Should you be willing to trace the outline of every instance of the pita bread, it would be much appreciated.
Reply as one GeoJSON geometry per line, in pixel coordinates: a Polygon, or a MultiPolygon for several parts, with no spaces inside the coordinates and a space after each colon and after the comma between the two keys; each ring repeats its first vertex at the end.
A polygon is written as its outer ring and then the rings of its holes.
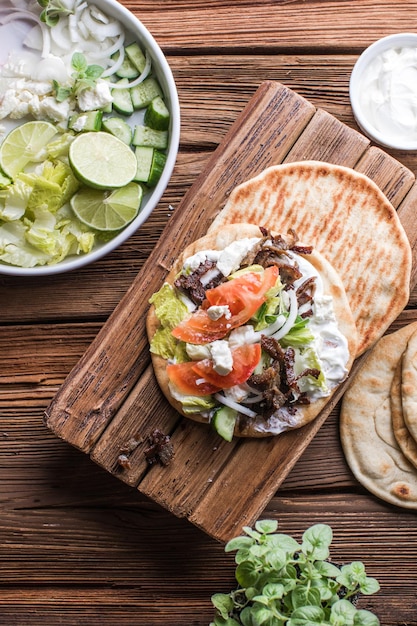
{"type": "MultiPolygon", "coordinates": [[[[352,365],[357,347],[357,341],[356,328],[342,282],[332,267],[322,255],[314,252],[306,257],[320,274],[323,281],[325,293],[333,297],[333,306],[340,331],[347,338],[350,357],[346,367],[347,373],[352,365]]],[[[295,415],[288,415],[286,423],[273,417],[267,420],[260,417],[252,419],[240,414],[235,429],[235,435],[241,437],[262,437],[279,434],[285,430],[301,427],[314,419],[328,402],[337,387],[332,390],[331,394],[303,407],[298,408],[295,415]]],[[[216,232],[212,232],[188,246],[176,262],[166,278],[166,282],[172,285],[178,273],[182,269],[184,260],[199,251],[210,249],[221,250],[234,241],[247,237],[260,237],[261,233],[257,226],[249,224],[236,224],[227,226],[216,232]]],[[[199,414],[185,414],[180,403],[170,394],[169,381],[166,371],[167,360],[158,355],[151,353],[154,371],[159,384],[164,394],[173,407],[180,413],[193,420],[207,423],[208,419],[199,414]]],[[[159,322],[155,314],[154,306],[152,304],[147,317],[147,332],[150,343],[159,326],[159,322]]]]}
{"type": "Polygon", "coordinates": [[[346,290],[358,331],[359,340],[358,354],[362,353],[379,339],[408,302],[411,265],[411,251],[408,239],[394,208],[377,186],[367,177],[349,168],[316,161],[306,161],[273,166],[234,189],[224,207],[214,220],[209,232],[217,230],[227,224],[243,221],[260,225],[266,225],[272,230],[285,234],[289,227],[293,228],[302,242],[312,245],[327,258],[341,278],[346,290]]]}
{"type": "Polygon", "coordinates": [[[402,365],[402,381],[401,386],[403,415],[405,424],[412,438],[417,441],[417,331],[409,339],[403,356],[402,365]]]}
{"type": "Polygon", "coordinates": [[[401,507],[417,509],[417,473],[415,468],[404,456],[394,436],[391,415],[390,393],[397,365],[406,347],[409,338],[417,328],[417,322],[407,325],[396,332],[385,336],[377,342],[345,394],[342,403],[340,419],[341,441],[346,459],[356,479],[368,490],[383,500],[401,507]]]}
{"type": "Polygon", "coordinates": [[[403,358],[401,357],[396,367],[390,393],[390,401],[392,425],[395,438],[401,450],[407,459],[417,468],[417,444],[411,435],[407,427],[404,419],[402,401],[402,374],[403,358]]]}

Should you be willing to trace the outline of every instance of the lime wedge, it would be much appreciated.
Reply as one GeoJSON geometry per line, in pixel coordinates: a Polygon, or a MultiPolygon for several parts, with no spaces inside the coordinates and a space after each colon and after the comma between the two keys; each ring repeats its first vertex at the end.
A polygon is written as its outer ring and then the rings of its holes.
{"type": "Polygon", "coordinates": [[[142,187],[136,183],[133,182],[120,189],[103,191],[94,189],[83,188],[71,198],[71,206],[75,214],[81,222],[92,228],[102,231],[113,231],[120,230],[135,218],[139,211],[143,193],[142,187]]]}
{"type": "Polygon", "coordinates": [[[39,121],[30,121],[19,126],[12,130],[5,138],[0,147],[0,165],[3,172],[12,179],[27,166],[30,162],[41,162],[47,158],[46,146],[57,133],[57,129],[49,122],[39,121]]]}
{"type": "Polygon", "coordinates": [[[69,149],[69,158],[70,164],[75,174],[84,184],[96,189],[112,189],[122,187],[128,184],[135,176],[137,167],[136,158],[131,148],[118,138],[106,132],[94,131],[78,135],[72,142],[69,149]]]}

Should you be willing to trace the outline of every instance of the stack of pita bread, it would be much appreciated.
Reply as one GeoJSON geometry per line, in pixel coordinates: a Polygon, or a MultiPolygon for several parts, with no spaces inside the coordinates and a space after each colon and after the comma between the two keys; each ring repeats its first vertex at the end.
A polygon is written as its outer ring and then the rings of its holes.
{"type": "Polygon", "coordinates": [[[417,321],[381,338],[371,351],[364,364],[343,398],[340,421],[341,439],[346,458],[352,471],[359,482],[375,495],[388,502],[406,508],[417,509],[417,321]]]}

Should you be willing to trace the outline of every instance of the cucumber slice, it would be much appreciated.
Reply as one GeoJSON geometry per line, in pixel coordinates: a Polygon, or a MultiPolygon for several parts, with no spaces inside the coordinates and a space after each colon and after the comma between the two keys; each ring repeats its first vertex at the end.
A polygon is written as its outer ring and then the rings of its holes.
{"type": "Polygon", "coordinates": [[[145,125],[158,130],[168,130],[169,126],[170,118],[170,114],[168,109],[163,99],[159,96],[156,96],[148,106],[145,112],[144,119],[144,123],[145,125]]]}
{"type": "Polygon", "coordinates": [[[116,117],[111,117],[103,120],[102,125],[102,129],[110,133],[115,136],[128,145],[130,145],[132,140],[132,130],[130,126],[123,119],[116,117]]]}
{"type": "Polygon", "coordinates": [[[153,157],[149,177],[147,182],[148,186],[153,187],[157,184],[160,178],[166,163],[167,158],[165,154],[155,149],[154,149],[153,153],[153,157]]]}
{"type": "Polygon", "coordinates": [[[135,181],[147,184],[150,176],[154,152],[154,148],[147,146],[140,146],[135,148],[135,154],[137,161],[137,170],[136,174],[134,178],[135,181]]]}
{"type": "Polygon", "coordinates": [[[125,54],[131,63],[136,69],[139,73],[142,73],[145,67],[146,63],[146,59],[145,55],[138,44],[134,42],[125,47],[125,54]]]}
{"type": "MultiPolygon", "coordinates": [[[[116,111],[122,115],[128,116],[132,114],[134,110],[133,104],[131,96],[131,89],[127,88],[117,88],[112,90],[113,102],[113,107],[116,111]]],[[[128,83],[128,79],[121,79],[117,84],[123,85],[128,83]]]]}
{"type": "Polygon", "coordinates": [[[223,406],[216,410],[214,414],[211,422],[216,432],[224,439],[229,442],[231,442],[233,437],[235,425],[237,420],[238,412],[234,409],[230,408],[226,406],[223,406]]]}
{"type": "Polygon", "coordinates": [[[68,121],[68,128],[76,132],[81,132],[100,131],[102,124],[103,113],[100,109],[96,111],[89,111],[81,113],[71,115],[68,121]]]}
{"type": "Polygon", "coordinates": [[[129,58],[125,55],[124,59],[122,63],[116,72],[116,75],[120,78],[126,78],[132,80],[138,77],[140,73],[136,67],[133,64],[129,58]]]}
{"type": "Polygon", "coordinates": [[[150,146],[138,146],[135,150],[135,154],[137,161],[137,171],[134,180],[145,184],[149,187],[154,187],[158,183],[166,163],[167,158],[165,154],[150,146]]]}
{"type": "Polygon", "coordinates": [[[158,82],[154,77],[149,77],[130,89],[133,106],[135,110],[145,108],[151,103],[154,98],[158,96],[162,97],[163,94],[158,82]]]}
{"type": "Polygon", "coordinates": [[[160,131],[141,125],[136,125],[134,131],[132,143],[136,146],[150,146],[162,150],[166,149],[168,145],[168,131],[160,131]]]}

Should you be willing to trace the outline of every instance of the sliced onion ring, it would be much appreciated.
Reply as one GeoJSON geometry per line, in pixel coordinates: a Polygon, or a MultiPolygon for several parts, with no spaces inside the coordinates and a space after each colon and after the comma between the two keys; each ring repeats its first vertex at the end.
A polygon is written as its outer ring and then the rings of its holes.
{"type": "Polygon", "coordinates": [[[254,418],[257,416],[256,412],[244,406],[229,398],[227,398],[220,393],[216,393],[214,396],[216,400],[228,407],[234,409],[243,414],[249,417],[254,418]]]}

